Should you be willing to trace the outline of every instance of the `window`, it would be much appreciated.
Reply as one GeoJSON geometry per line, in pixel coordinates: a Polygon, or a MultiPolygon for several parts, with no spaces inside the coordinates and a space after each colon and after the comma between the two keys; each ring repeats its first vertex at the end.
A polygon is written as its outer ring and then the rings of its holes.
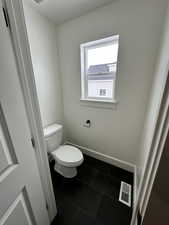
{"type": "Polygon", "coordinates": [[[81,81],[82,97],[81,95],[82,100],[89,100],[111,102],[115,102],[115,88],[117,68],[118,55],[119,41],[119,35],[115,35],[107,38],[87,43],[81,44],[81,81]]]}

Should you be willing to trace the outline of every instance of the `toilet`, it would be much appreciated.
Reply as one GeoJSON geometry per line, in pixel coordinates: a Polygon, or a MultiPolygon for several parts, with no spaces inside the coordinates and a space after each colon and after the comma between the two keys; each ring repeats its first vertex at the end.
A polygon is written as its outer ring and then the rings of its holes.
{"type": "Polygon", "coordinates": [[[77,167],[81,165],[82,164],[84,159],[83,156],[82,152],[77,148],[73,146],[67,145],[61,145],[63,133],[63,126],[59,124],[54,124],[48,126],[44,128],[44,133],[45,141],[47,146],[47,150],[49,154],[49,156],[53,158],[55,160],[55,164],[54,168],[56,172],[67,178],[72,178],[76,176],[77,174],[77,167]]]}

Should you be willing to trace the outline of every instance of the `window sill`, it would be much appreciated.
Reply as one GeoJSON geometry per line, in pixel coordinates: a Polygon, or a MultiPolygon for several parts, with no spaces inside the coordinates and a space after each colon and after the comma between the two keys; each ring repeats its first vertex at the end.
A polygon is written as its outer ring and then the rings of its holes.
{"type": "Polygon", "coordinates": [[[81,105],[84,106],[98,108],[112,109],[116,109],[116,108],[118,101],[116,100],[102,100],[86,99],[82,99],[84,98],[80,99],[81,105]]]}

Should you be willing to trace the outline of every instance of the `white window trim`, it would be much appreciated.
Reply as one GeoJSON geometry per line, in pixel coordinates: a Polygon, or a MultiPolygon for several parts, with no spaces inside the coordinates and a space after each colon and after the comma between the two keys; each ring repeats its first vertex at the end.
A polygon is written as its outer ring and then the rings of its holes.
{"type": "MultiPolygon", "coordinates": [[[[110,103],[112,104],[117,103],[117,101],[115,97],[116,95],[116,77],[115,80],[115,86],[113,89],[113,94],[112,98],[98,98],[96,97],[94,98],[86,96],[86,93],[88,93],[87,87],[88,88],[87,82],[88,82],[87,80],[85,68],[86,62],[86,54],[85,52],[87,48],[93,48],[99,44],[99,45],[103,44],[104,45],[108,44],[110,42],[115,41],[118,39],[119,41],[119,35],[114,35],[112,36],[98,40],[93,41],[86,43],[80,45],[81,59],[81,99],[80,99],[81,101],[92,102],[106,103],[110,103]]],[[[118,70],[118,65],[117,66],[117,72],[118,70]]],[[[118,60],[117,59],[117,64],[118,64],[118,60]]],[[[117,57],[118,59],[118,56],[117,57]]]]}
{"type": "Polygon", "coordinates": [[[118,101],[116,100],[110,100],[102,98],[104,99],[101,98],[97,99],[98,98],[92,99],[94,98],[81,98],[80,101],[92,102],[105,103],[118,103],[118,101]]]}

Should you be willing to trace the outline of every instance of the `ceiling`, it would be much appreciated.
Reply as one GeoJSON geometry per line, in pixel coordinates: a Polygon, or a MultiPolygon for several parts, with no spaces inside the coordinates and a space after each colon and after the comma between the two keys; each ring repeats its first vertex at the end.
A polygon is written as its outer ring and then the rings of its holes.
{"type": "Polygon", "coordinates": [[[45,0],[41,1],[43,2],[37,3],[33,0],[27,0],[27,2],[28,2],[42,14],[46,16],[50,19],[57,24],[61,24],[69,20],[73,19],[91,11],[99,7],[101,7],[112,2],[114,0],[45,0]]]}

